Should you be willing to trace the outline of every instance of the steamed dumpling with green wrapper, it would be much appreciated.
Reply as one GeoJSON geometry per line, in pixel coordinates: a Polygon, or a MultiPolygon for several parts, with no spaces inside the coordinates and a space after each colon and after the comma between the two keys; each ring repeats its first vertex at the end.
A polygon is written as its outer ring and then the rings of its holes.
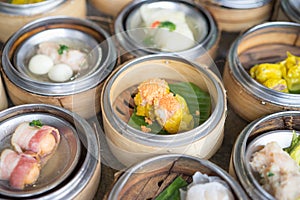
{"type": "MultiPolygon", "coordinates": [[[[145,81],[138,86],[138,93],[135,95],[134,100],[136,107],[136,115],[145,117],[145,121],[149,124],[153,123],[153,121],[157,121],[168,133],[173,134],[178,132],[183,131],[191,130],[194,125],[193,117],[190,113],[186,102],[184,98],[177,94],[171,93],[167,81],[160,79],[152,79],[145,81]]],[[[142,131],[149,132],[149,130],[145,129],[143,131],[143,127],[141,127],[142,131]]]]}
{"type": "Polygon", "coordinates": [[[140,14],[146,28],[146,35],[145,43],[154,47],[154,48],[158,48],[164,51],[174,52],[179,51],[185,50],[195,45],[193,33],[187,23],[185,13],[181,11],[173,10],[162,8],[151,7],[151,4],[149,5],[146,4],[140,7],[140,14]]]}

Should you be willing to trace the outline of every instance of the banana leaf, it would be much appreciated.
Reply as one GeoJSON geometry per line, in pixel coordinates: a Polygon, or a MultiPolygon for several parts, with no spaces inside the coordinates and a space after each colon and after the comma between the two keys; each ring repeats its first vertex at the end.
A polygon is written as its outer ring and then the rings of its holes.
{"type": "Polygon", "coordinates": [[[180,95],[184,98],[187,103],[189,110],[192,115],[194,119],[194,127],[198,126],[204,122],[209,118],[211,110],[211,102],[210,95],[206,92],[202,91],[199,87],[194,84],[190,82],[179,82],[177,83],[169,84],[170,90],[172,92],[180,95]],[[197,113],[200,112],[200,115],[197,113]]]}

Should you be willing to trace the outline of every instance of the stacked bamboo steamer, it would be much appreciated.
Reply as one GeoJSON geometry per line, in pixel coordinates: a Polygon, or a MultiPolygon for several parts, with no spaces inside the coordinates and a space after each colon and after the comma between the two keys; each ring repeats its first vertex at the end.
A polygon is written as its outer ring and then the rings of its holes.
{"type": "Polygon", "coordinates": [[[28,23],[37,19],[49,16],[68,16],[72,17],[85,18],[87,10],[86,9],[86,0],[48,0],[43,2],[31,4],[26,4],[22,5],[16,4],[15,5],[8,3],[0,2],[0,27],[2,27],[0,31],[0,41],[4,42],[15,32],[23,26],[28,23]]]}

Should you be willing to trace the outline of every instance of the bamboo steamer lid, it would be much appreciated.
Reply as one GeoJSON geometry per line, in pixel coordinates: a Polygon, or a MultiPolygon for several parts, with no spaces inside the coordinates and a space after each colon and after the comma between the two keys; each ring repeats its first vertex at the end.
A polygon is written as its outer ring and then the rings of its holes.
{"type": "Polygon", "coordinates": [[[50,16],[65,16],[76,17],[84,19],[86,16],[86,0],[46,0],[48,1],[33,4],[19,5],[13,5],[9,3],[0,3],[0,27],[2,27],[0,30],[0,42],[6,42],[11,35],[26,24],[37,19],[50,16]]]}
{"type": "Polygon", "coordinates": [[[129,3],[133,0],[89,0],[92,5],[102,13],[108,15],[115,17],[116,17],[121,10],[129,3]]]}
{"type": "Polygon", "coordinates": [[[253,26],[269,20],[272,15],[273,7],[275,0],[257,0],[259,1],[251,0],[246,1],[240,0],[235,1],[231,0],[194,0],[198,3],[204,6],[212,14],[216,21],[220,30],[228,32],[238,32],[243,31],[253,26]]]}
{"type": "Polygon", "coordinates": [[[107,200],[120,199],[153,199],[177,177],[180,176],[189,183],[191,180],[194,173],[198,171],[209,176],[216,176],[227,183],[235,198],[236,199],[248,199],[247,195],[237,181],[232,178],[229,174],[219,167],[209,161],[188,155],[176,154],[167,154],[163,155],[157,156],[142,161],[131,167],[126,169],[124,173],[117,178],[113,187],[108,195],[107,200]]]}
{"type": "Polygon", "coordinates": [[[217,76],[209,70],[193,64],[182,58],[171,56],[157,54],[138,58],[123,64],[119,69],[114,71],[111,75],[105,82],[101,95],[101,106],[103,122],[103,126],[107,142],[112,152],[119,162],[127,166],[131,165],[151,156],[167,153],[183,153],[199,157],[208,159],[215,153],[222,143],[227,106],[226,105],[226,96],[222,84],[217,76]],[[127,103],[130,102],[132,90],[131,88],[135,87],[142,82],[151,78],[156,78],[158,77],[175,81],[190,81],[209,93],[212,99],[212,108],[211,115],[208,120],[201,125],[191,130],[179,134],[167,135],[161,135],[145,133],[127,125],[127,122],[130,116],[130,105],[127,103]]]}
{"type": "Polygon", "coordinates": [[[300,98],[299,94],[290,94],[278,92],[270,89],[255,81],[249,74],[249,69],[256,64],[268,62],[274,63],[285,59],[287,51],[299,56],[299,47],[300,43],[299,36],[300,24],[289,22],[269,22],[254,27],[246,31],[235,40],[230,48],[224,70],[223,75],[224,84],[227,91],[229,101],[232,107],[239,116],[248,121],[252,121],[265,115],[284,110],[300,110],[300,98]]]}

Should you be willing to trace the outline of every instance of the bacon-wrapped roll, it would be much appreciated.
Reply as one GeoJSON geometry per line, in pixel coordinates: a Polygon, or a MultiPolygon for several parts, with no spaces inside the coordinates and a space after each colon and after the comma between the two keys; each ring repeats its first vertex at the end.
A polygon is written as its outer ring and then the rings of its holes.
{"type": "Polygon", "coordinates": [[[40,165],[38,160],[34,157],[30,155],[21,153],[20,155],[16,152],[10,149],[4,149],[1,154],[0,161],[0,179],[9,181],[10,186],[17,189],[24,189],[25,185],[32,184],[34,184],[38,178],[40,173],[40,165]]]}
{"type": "Polygon", "coordinates": [[[21,152],[34,155],[41,159],[43,159],[54,153],[60,141],[60,136],[59,132],[56,128],[46,125],[36,126],[32,125],[31,126],[29,122],[24,122],[19,125],[14,132],[12,137],[11,142],[13,146],[17,152],[21,153],[21,152]]]}

